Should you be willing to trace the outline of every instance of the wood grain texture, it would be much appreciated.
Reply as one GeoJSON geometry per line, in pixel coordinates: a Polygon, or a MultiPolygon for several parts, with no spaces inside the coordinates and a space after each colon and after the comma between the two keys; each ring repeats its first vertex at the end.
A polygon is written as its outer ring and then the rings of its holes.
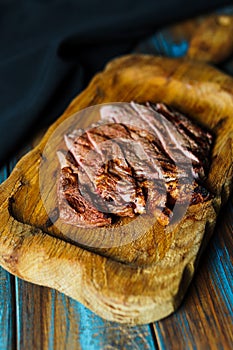
{"type": "Polygon", "coordinates": [[[204,62],[210,62],[217,63],[221,62],[230,57],[233,52],[233,42],[232,38],[233,34],[233,15],[221,14],[223,15],[212,15],[203,19],[201,23],[198,25],[191,38],[187,55],[190,58],[204,62]]]}
{"type": "Polygon", "coordinates": [[[12,278],[9,273],[0,267],[0,350],[13,349],[15,345],[15,328],[14,301],[14,295],[12,291],[12,278]]]}
{"type": "MultiPolygon", "coordinates": [[[[74,100],[64,114],[50,129],[39,145],[29,154],[19,162],[8,181],[1,188],[3,192],[2,213],[3,231],[0,240],[1,264],[11,272],[29,281],[55,288],[79,300],[85,305],[106,318],[120,322],[144,323],[164,317],[173,311],[180,303],[193,275],[198,258],[199,248],[205,246],[214,226],[215,214],[221,203],[225,201],[229,195],[232,183],[232,132],[233,90],[232,79],[209,66],[182,60],[176,60],[146,56],[130,56],[113,61],[104,72],[96,76],[86,90],[74,100]],[[41,202],[38,181],[38,168],[41,161],[41,152],[48,138],[59,124],[75,112],[95,103],[114,101],[129,101],[133,99],[138,102],[153,101],[163,101],[189,113],[205,125],[211,128],[217,134],[213,151],[212,164],[207,184],[215,195],[214,201],[206,203],[201,207],[191,206],[174,234],[171,245],[165,246],[165,250],[158,262],[145,267],[119,263],[110,250],[108,258],[51,236],[58,234],[50,227],[48,236],[43,225],[48,218],[41,202]],[[203,235],[206,230],[205,241],[203,235]]],[[[155,229],[152,234],[157,234],[155,229]]]]}
{"type": "Polygon", "coordinates": [[[167,57],[182,57],[186,56],[192,59],[199,61],[213,63],[219,63],[224,62],[231,57],[233,50],[232,32],[233,28],[233,8],[229,7],[228,9],[219,10],[216,14],[203,15],[173,24],[158,31],[152,36],[138,45],[135,49],[135,52],[142,53],[147,53],[156,55],[160,54],[167,57]]]}
{"type": "MultiPolygon", "coordinates": [[[[15,324],[15,297],[13,285],[14,285],[14,277],[10,275],[7,271],[0,267],[0,350],[13,349],[15,346],[16,333],[15,324]]],[[[7,177],[7,167],[5,167],[0,170],[0,183],[4,181],[7,177]]]]}
{"type": "Polygon", "coordinates": [[[233,203],[232,199],[222,211],[218,221],[217,226],[204,257],[201,260],[197,275],[195,277],[183,304],[176,313],[162,321],[154,323],[154,327],[160,349],[167,350],[194,349],[207,350],[218,349],[228,350],[232,349],[233,339],[232,323],[233,315],[233,274],[232,263],[233,241],[233,203]]]}
{"type": "Polygon", "coordinates": [[[80,349],[84,350],[109,349],[154,349],[153,339],[151,334],[149,325],[133,327],[127,326],[112,322],[106,321],[96,315],[76,301],[54,290],[38,286],[21,280],[17,278],[17,287],[16,291],[17,295],[18,334],[18,349],[26,350],[33,349],[61,350],[80,349]]]}

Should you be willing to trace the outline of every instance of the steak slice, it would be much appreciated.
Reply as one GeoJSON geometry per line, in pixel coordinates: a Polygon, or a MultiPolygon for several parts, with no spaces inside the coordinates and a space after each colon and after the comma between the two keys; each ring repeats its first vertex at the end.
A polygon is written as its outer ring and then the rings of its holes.
{"type": "Polygon", "coordinates": [[[100,203],[100,196],[103,200],[100,206],[101,210],[122,216],[133,216],[137,213],[143,213],[145,210],[145,199],[141,190],[133,176],[132,169],[127,162],[121,148],[116,141],[116,139],[112,140],[114,128],[116,131],[115,136],[124,136],[126,133],[125,128],[116,123],[115,127],[103,125],[93,128],[77,138],[66,136],[66,144],[75,159],[83,170],[80,174],[80,182],[84,183],[83,175],[89,178],[88,183],[86,180],[86,186],[89,182],[89,191],[92,192],[92,196],[97,197],[100,203]]]}
{"type": "Polygon", "coordinates": [[[173,132],[178,140],[174,141],[171,136],[171,132],[167,130],[167,126],[163,122],[165,118],[149,106],[146,106],[131,102],[130,105],[108,106],[103,106],[101,109],[101,119],[109,123],[114,122],[121,123],[133,127],[139,128],[146,132],[150,133],[153,137],[154,141],[161,150],[165,153],[167,157],[175,161],[180,160],[183,153],[183,159],[185,160],[184,154],[185,150],[180,146],[179,138],[182,138],[176,131],[171,123],[167,122],[167,123],[172,130],[173,127],[173,132]],[[180,148],[179,153],[174,145],[180,148]],[[171,144],[174,144],[173,148],[171,144]]]}
{"type": "Polygon", "coordinates": [[[79,190],[79,185],[78,176],[77,172],[74,172],[74,165],[64,156],[62,152],[58,152],[57,151],[61,166],[61,173],[59,181],[58,190],[58,199],[60,214],[60,219],[67,224],[75,225],[82,227],[105,226],[111,224],[111,218],[107,217],[106,215],[99,211],[89,202],[82,196],[79,190]]]}
{"type": "Polygon", "coordinates": [[[210,152],[213,139],[212,135],[207,131],[200,127],[182,114],[168,107],[162,103],[152,104],[147,104],[152,107],[155,111],[160,113],[171,122],[173,123],[177,130],[183,137],[184,145],[198,160],[198,161],[193,160],[194,169],[198,177],[202,178],[206,177],[209,167],[209,158],[208,156],[210,152]]]}
{"type": "MultiPolygon", "coordinates": [[[[166,156],[162,149],[157,146],[156,141],[150,133],[145,130],[140,129],[129,125],[125,125],[125,127],[128,131],[129,134],[132,139],[131,143],[129,143],[127,148],[125,148],[125,154],[130,153],[134,156],[130,156],[128,161],[131,163],[135,170],[136,174],[143,173],[144,171],[144,177],[151,179],[158,179],[162,180],[167,178],[172,179],[176,179],[178,175],[176,166],[172,160],[166,156]],[[136,158],[140,158],[139,164],[134,163],[136,158]]],[[[186,173],[183,173],[183,176],[186,176],[186,173]]]]}
{"type": "MultiPolygon", "coordinates": [[[[212,140],[211,135],[207,132],[202,130],[199,132],[200,128],[183,115],[178,112],[177,117],[172,118],[173,113],[171,111],[168,119],[168,112],[165,113],[166,106],[162,104],[155,105],[147,103],[147,106],[131,102],[131,104],[126,106],[104,106],[101,110],[101,118],[106,122],[116,122],[125,124],[131,128],[140,128],[143,132],[152,135],[153,139],[153,143],[159,151],[160,154],[164,154],[167,160],[172,160],[175,164],[179,163],[179,165],[184,164],[185,169],[190,162],[193,166],[193,175],[195,178],[202,177],[205,175],[203,159],[206,159],[205,155],[209,153],[212,140]],[[193,143],[190,144],[188,133],[188,129],[194,130],[194,134],[199,136],[200,141],[195,148],[193,143]],[[180,131],[180,127],[174,123],[179,114],[182,118],[182,125],[186,125],[186,130],[183,132],[180,131]],[[199,154],[198,151],[202,146],[204,153],[199,154]],[[207,145],[203,147],[202,143],[207,145]]],[[[185,176],[185,171],[183,171],[179,176],[185,176]]]]}

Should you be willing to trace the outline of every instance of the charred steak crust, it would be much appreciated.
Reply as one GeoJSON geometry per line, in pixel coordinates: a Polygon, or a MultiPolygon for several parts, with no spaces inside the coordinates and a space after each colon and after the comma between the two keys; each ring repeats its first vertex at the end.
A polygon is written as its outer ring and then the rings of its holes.
{"type": "Polygon", "coordinates": [[[68,152],[57,152],[61,166],[61,171],[58,186],[58,198],[61,220],[68,224],[84,227],[101,226],[109,225],[114,217],[130,217],[147,212],[157,216],[159,223],[164,226],[170,223],[175,205],[194,205],[210,199],[211,195],[203,185],[204,180],[208,172],[211,147],[213,140],[211,134],[194,123],[184,115],[161,103],[153,104],[149,102],[143,105],[132,102],[131,104],[104,106],[101,110],[101,122],[93,125],[87,130],[75,130],[70,134],[64,136],[68,152]],[[186,159],[191,168],[187,167],[186,159]]]}
{"type": "Polygon", "coordinates": [[[58,155],[62,164],[60,179],[58,186],[58,200],[60,211],[60,218],[66,222],[66,223],[82,227],[103,226],[107,225],[111,223],[111,219],[109,218],[103,213],[97,210],[91,203],[91,201],[87,201],[81,194],[79,188],[78,173],[73,170],[74,164],[69,161],[69,157],[65,158],[63,154],[58,154],[58,155]]]}

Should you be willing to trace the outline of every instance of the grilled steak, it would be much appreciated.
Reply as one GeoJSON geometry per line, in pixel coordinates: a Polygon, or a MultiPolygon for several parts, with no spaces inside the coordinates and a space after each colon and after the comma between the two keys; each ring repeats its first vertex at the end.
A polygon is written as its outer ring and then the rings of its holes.
{"type": "MultiPolygon", "coordinates": [[[[81,137],[75,138],[71,135],[66,137],[66,144],[78,164],[82,170],[80,173],[80,179],[81,183],[85,183],[87,189],[87,185],[89,190],[99,203],[101,210],[122,216],[134,216],[135,213],[142,213],[145,209],[145,199],[141,189],[137,184],[132,172],[134,170],[129,165],[125,157],[119,144],[113,141],[112,137],[114,134],[114,127],[103,125],[92,129],[84,133],[81,137]],[[86,178],[88,177],[89,181],[84,181],[83,176],[86,178]],[[100,197],[104,199],[100,202],[100,197]],[[91,189],[94,185],[94,191],[91,189]]],[[[115,124],[115,135],[123,137],[126,132],[124,127],[120,128],[120,125],[115,124]]]]}
{"type": "Polygon", "coordinates": [[[101,107],[101,123],[93,124],[87,131],[75,130],[70,134],[64,136],[68,152],[65,157],[60,151],[61,174],[58,189],[58,194],[61,219],[67,223],[79,226],[104,226],[110,224],[113,217],[133,216],[147,212],[154,213],[163,226],[168,225],[173,215],[173,209],[175,205],[196,204],[209,199],[211,194],[203,187],[202,182],[207,174],[209,165],[208,160],[212,142],[212,136],[180,113],[169,108],[162,103],[141,105],[133,102],[129,104],[110,105],[101,107]]]}
{"type": "Polygon", "coordinates": [[[61,152],[58,152],[58,156],[60,161],[61,167],[61,175],[58,188],[58,199],[60,211],[60,218],[66,222],[66,223],[78,226],[90,227],[95,226],[104,226],[110,224],[111,219],[101,212],[100,212],[89,202],[82,196],[79,190],[78,179],[78,174],[73,170],[74,166],[61,152]]]}
{"type": "Polygon", "coordinates": [[[179,133],[182,135],[184,146],[193,156],[193,162],[195,173],[198,177],[204,178],[207,174],[209,167],[209,159],[208,155],[210,151],[212,143],[212,137],[209,132],[204,130],[197,125],[193,123],[183,115],[176,111],[169,108],[163,104],[158,103],[156,104],[151,104],[151,107],[161,114],[166,118],[173,123],[179,133]],[[196,160],[194,159],[196,156],[196,160]]]}

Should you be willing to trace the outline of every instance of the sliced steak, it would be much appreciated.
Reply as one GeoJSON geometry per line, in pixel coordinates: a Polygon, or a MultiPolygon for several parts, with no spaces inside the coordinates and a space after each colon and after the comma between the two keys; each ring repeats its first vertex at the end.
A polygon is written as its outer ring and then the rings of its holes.
{"type": "Polygon", "coordinates": [[[196,174],[203,179],[206,176],[209,168],[209,154],[213,140],[212,135],[207,131],[200,127],[182,114],[169,108],[165,105],[161,103],[155,104],[149,104],[155,111],[160,113],[171,122],[173,123],[179,133],[182,135],[184,143],[184,147],[197,158],[197,160],[193,159],[192,160],[196,174]]]}
{"type": "Polygon", "coordinates": [[[85,183],[83,176],[90,179],[86,184],[89,185],[89,190],[94,197],[102,198],[105,201],[100,204],[100,210],[121,216],[133,216],[137,213],[143,213],[145,210],[145,199],[140,188],[137,184],[133,176],[132,169],[127,162],[121,148],[113,137],[113,131],[115,128],[117,138],[126,134],[125,128],[120,126],[118,123],[113,126],[108,127],[105,125],[101,125],[88,131],[76,139],[66,135],[66,144],[75,159],[84,172],[80,172],[80,179],[81,183],[85,183]]]}
{"type": "Polygon", "coordinates": [[[88,227],[99,226],[105,226],[111,224],[111,218],[107,217],[106,215],[99,211],[89,202],[82,196],[79,190],[78,178],[78,174],[72,170],[73,164],[68,161],[60,151],[58,155],[61,165],[61,173],[59,181],[58,190],[58,198],[60,213],[60,219],[66,223],[78,226],[88,227]]]}
{"type": "MultiPolygon", "coordinates": [[[[193,167],[193,176],[196,178],[200,177],[203,178],[206,166],[204,161],[205,155],[209,153],[212,140],[211,135],[207,132],[203,131],[199,132],[199,128],[186,117],[179,113],[172,118],[173,112],[169,111],[164,104],[148,104],[145,106],[131,102],[131,104],[125,107],[123,105],[115,106],[104,106],[101,112],[101,116],[104,121],[122,123],[128,125],[131,129],[135,127],[141,129],[143,134],[146,132],[151,135],[153,139],[153,143],[159,151],[160,154],[164,154],[167,160],[171,160],[176,164],[184,164],[184,169],[188,163],[192,163],[193,167]],[[199,137],[195,145],[193,139],[191,143],[188,135],[189,129],[192,130],[196,138],[198,133],[199,137]],[[179,118],[180,114],[182,121],[182,128],[174,121],[179,118]],[[181,129],[185,127],[187,128],[182,133],[181,129]],[[203,142],[207,146],[203,147],[203,142]],[[199,153],[201,148],[203,150],[199,153]]],[[[185,172],[184,170],[180,176],[184,176],[185,172]]]]}
{"type": "Polygon", "coordinates": [[[156,216],[161,225],[166,226],[172,219],[174,207],[200,203],[207,200],[211,197],[200,181],[207,175],[209,165],[208,160],[212,142],[212,136],[178,112],[172,110],[161,103],[141,105],[132,102],[130,105],[123,104],[101,107],[101,123],[94,124],[85,132],[79,129],[64,137],[68,151],[67,156],[59,155],[62,170],[58,192],[61,217],[64,221],[79,226],[103,226],[109,224],[113,216],[127,216],[132,217],[137,214],[150,213],[156,216]]]}

